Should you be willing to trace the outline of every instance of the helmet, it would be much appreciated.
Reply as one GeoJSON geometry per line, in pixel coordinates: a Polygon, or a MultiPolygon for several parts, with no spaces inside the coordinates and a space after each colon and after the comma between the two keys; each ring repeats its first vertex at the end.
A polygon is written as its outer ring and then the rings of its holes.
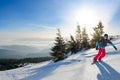
{"type": "Polygon", "coordinates": [[[104,37],[108,38],[108,34],[104,34],[104,37]]]}

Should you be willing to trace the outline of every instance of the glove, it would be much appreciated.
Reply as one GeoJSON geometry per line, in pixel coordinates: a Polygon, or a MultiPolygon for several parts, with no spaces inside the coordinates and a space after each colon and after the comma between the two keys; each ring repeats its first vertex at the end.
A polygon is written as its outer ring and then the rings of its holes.
{"type": "Polygon", "coordinates": [[[116,46],[114,46],[115,50],[117,50],[116,46]]]}
{"type": "Polygon", "coordinates": [[[96,46],[96,50],[98,50],[98,46],[96,46]]]}

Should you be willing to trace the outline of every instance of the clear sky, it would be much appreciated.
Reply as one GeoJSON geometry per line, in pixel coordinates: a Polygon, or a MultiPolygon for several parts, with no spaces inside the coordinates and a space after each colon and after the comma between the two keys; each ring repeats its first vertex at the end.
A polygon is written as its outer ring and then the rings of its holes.
{"type": "Polygon", "coordinates": [[[0,0],[0,39],[2,42],[0,43],[4,44],[5,43],[5,39],[7,41],[14,39],[23,39],[27,38],[34,39],[38,39],[38,38],[43,40],[46,39],[52,39],[56,36],[57,28],[60,28],[62,33],[63,33],[63,36],[69,36],[69,34],[74,34],[76,29],[77,24],[78,24],[82,27],[86,27],[88,33],[92,33],[92,28],[96,26],[100,20],[103,24],[105,28],[104,29],[106,33],[113,34],[120,34],[120,0],[0,0]]]}

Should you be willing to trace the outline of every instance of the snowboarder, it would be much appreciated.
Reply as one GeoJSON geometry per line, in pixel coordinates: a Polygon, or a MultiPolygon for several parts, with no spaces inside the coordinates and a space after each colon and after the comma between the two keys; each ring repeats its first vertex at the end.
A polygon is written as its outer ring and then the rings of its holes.
{"type": "Polygon", "coordinates": [[[116,50],[117,50],[116,46],[108,39],[108,34],[104,34],[103,38],[102,36],[100,40],[96,42],[96,50],[98,50],[98,52],[96,56],[94,58],[92,64],[94,64],[97,60],[101,61],[104,56],[105,58],[106,52],[105,48],[107,45],[107,43],[111,44],[115,49],[116,50]]]}

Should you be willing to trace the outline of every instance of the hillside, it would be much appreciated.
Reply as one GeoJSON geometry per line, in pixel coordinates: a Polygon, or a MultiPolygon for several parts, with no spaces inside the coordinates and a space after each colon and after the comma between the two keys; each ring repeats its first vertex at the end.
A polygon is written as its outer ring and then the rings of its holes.
{"type": "Polygon", "coordinates": [[[0,71],[0,80],[120,80],[120,63],[119,65],[120,59],[120,39],[118,39],[113,42],[114,43],[118,49],[116,52],[113,47],[108,45],[106,49],[107,50],[107,54],[105,58],[104,57],[103,62],[99,62],[93,65],[91,65],[91,63],[93,59],[94,55],[98,52],[94,49],[91,49],[86,51],[78,52],[78,53],[68,57],[68,58],[62,61],[54,63],[51,61],[44,62],[42,63],[34,64],[30,64],[24,67],[19,68],[11,70],[4,71],[0,71]]]}

